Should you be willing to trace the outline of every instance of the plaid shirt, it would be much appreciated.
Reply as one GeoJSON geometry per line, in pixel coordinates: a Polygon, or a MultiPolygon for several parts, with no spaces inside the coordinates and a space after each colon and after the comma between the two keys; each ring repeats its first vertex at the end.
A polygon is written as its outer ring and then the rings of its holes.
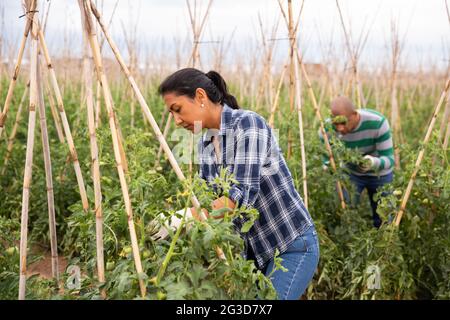
{"type": "Polygon", "coordinates": [[[303,234],[313,223],[310,216],[294,186],[293,180],[272,130],[261,116],[251,111],[245,110],[234,110],[225,104],[221,116],[220,130],[211,129],[206,131],[199,141],[198,150],[200,165],[200,177],[209,183],[218,176],[222,166],[232,173],[238,184],[233,185],[229,193],[229,198],[239,206],[254,207],[259,211],[259,217],[247,234],[239,231],[248,218],[234,218],[233,223],[235,228],[244,240],[246,249],[243,255],[247,259],[248,249],[252,250],[258,268],[262,269],[266,263],[272,260],[276,247],[282,254],[299,235],[303,234]],[[213,135],[217,136],[221,152],[221,158],[217,164],[215,151],[212,141],[213,135]]]}

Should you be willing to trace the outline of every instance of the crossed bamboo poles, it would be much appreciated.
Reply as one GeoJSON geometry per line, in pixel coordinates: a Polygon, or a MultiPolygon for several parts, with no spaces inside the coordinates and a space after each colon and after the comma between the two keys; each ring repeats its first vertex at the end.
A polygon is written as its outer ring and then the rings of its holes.
{"type": "Polygon", "coordinates": [[[445,87],[440,96],[440,98],[434,110],[433,114],[423,141],[421,145],[419,153],[417,158],[415,164],[414,168],[403,197],[401,201],[401,205],[399,211],[395,214],[394,226],[398,227],[404,214],[408,200],[410,195],[418,172],[425,153],[425,148],[430,138],[440,110],[446,99],[448,99],[450,88],[450,77],[446,81],[445,87]]]}
{"type": "MultiPolygon", "coordinates": [[[[300,135],[300,142],[302,163],[303,186],[305,207],[308,208],[307,176],[306,167],[306,155],[304,145],[303,123],[302,112],[300,78],[300,69],[306,81],[308,92],[313,103],[315,113],[320,125],[320,130],[324,138],[324,141],[332,169],[336,174],[337,168],[327,133],[326,133],[322,116],[309,78],[304,64],[300,56],[296,39],[297,29],[299,24],[300,14],[294,28],[294,24],[292,10],[292,1],[288,0],[288,11],[287,15],[280,0],[278,2],[289,32],[289,36],[291,48],[291,63],[294,67],[290,69],[293,73],[295,94],[295,99],[299,121],[300,135]]],[[[273,117],[277,104],[276,103],[287,66],[287,63],[283,69],[280,81],[274,102],[273,101],[271,116],[268,123],[273,123],[273,117]]],[[[337,189],[342,209],[346,209],[341,182],[337,180],[337,189]]],[[[303,6],[300,11],[301,13],[303,6]]]]}
{"type": "MultiPolygon", "coordinates": [[[[43,94],[43,90],[40,67],[40,52],[44,53],[52,84],[58,102],[58,106],[79,186],[84,211],[88,212],[88,203],[82,175],[75,148],[63,104],[56,77],[45,42],[43,32],[35,15],[37,4],[37,0],[26,0],[24,4],[27,19],[25,29],[12,79],[9,86],[4,108],[1,115],[0,135],[3,131],[4,125],[14,89],[19,73],[26,41],[31,30],[31,48],[30,71],[30,100],[26,157],[25,164],[22,202],[20,252],[19,299],[25,299],[26,277],[27,237],[29,202],[29,190],[31,186],[36,115],[36,106],[39,112],[46,179],[51,250],[52,274],[55,279],[59,280],[55,214],[52,173],[50,152],[43,94]]],[[[18,110],[14,127],[8,141],[7,151],[2,172],[4,173],[5,168],[12,150],[12,146],[21,115],[21,104],[18,110]]],[[[26,92],[25,92],[21,102],[23,103],[26,92]]]]}
{"type": "MultiPolygon", "coordinates": [[[[50,198],[53,198],[51,176],[48,176],[47,173],[51,171],[50,155],[48,145],[48,139],[46,131],[46,124],[45,113],[42,94],[42,80],[40,79],[39,62],[39,44],[43,51],[46,59],[52,80],[55,80],[54,73],[45,43],[42,31],[40,28],[38,19],[34,17],[34,10],[32,9],[27,11],[27,24],[32,21],[30,26],[32,38],[31,45],[32,49],[30,75],[30,106],[29,110],[30,114],[28,127],[29,126],[27,141],[27,152],[24,179],[22,215],[21,236],[21,263],[20,288],[24,288],[25,279],[26,263],[26,232],[28,203],[25,203],[25,198],[28,202],[29,192],[29,188],[31,181],[31,168],[33,156],[34,131],[36,116],[36,105],[39,111],[42,134],[42,140],[44,152],[44,160],[46,168],[47,188],[49,200],[49,216],[51,221],[51,202],[50,198]],[[22,247],[25,242],[25,248],[22,247]],[[22,254],[24,251],[25,255],[22,254]]],[[[403,214],[417,173],[424,155],[425,150],[422,148],[417,159],[413,174],[410,180],[404,197],[402,201],[401,209],[397,214],[394,225],[398,226],[403,214]]],[[[448,97],[450,78],[446,83],[444,90],[434,112],[424,140],[424,146],[429,140],[439,111],[443,103],[448,97]]],[[[321,116],[313,93],[311,85],[297,48],[294,47],[297,57],[297,73],[299,63],[308,84],[308,91],[312,94],[312,98],[316,113],[320,120],[322,133],[324,133],[321,116]]],[[[140,92],[133,78],[124,64],[119,61],[123,61],[118,51],[114,52],[121,66],[131,84],[133,89],[138,96],[140,92]]],[[[15,68],[15,72],[11,83],[15,84],[20,66],[20,64],[15,68]]],[[[158,133],[159,128],[148,110],[148,113],[153,120],[153,124],[149,119],[149,121],[158,133]],[[156,125],[157,131],[153,125],[156,125]]],[[[118,145],[115,149],[116,161],[119,156],[122,161],[119,147],[118,145]]],[[[58,105],[60,113],[64,112],[64,116],[61,115],[64,120],[65,114],[62,103],[58,105]]],[[[146,111],[147,106],[141,95],[141,97],[144,102],[145,106],[141,105],[146,116],[148,118],[146,111]]],[[[52,253],[52,270],[58,270],[54,266],[53,261],[56,256],[52,253]]],[[[24,298],[24,290],[20,289],[19,298],[24,298]]],[[[110,113],[110,126],[113,127],[111,123],[111,114],[114,122],[114,115],[112,109],[110,113]]],[[[101,24],[101,18],[97,11],[96,17],[101,24]]],[[[164,145],[161,141],[161,133],[159,130],[158,140],[164,145]]],[[[1,115],[6,114],[5,107],[1,115]]],[[[33,0],[31,8],[35,5],[35,1],[33,0]]],[[[327,151],[332,152],[328,149],[329,143],[327,143],[327,151]]],[[[195,205],[195,195],[192,200],[195,205]]],[[[105,33],[104,24],[102,28],[105,33]]],[[[96,65],[97,69],[102,67],[96,65]]],[[[91,139],[92,137],[92,132],[90,129],[91,139]]],[[[56,234],[55,230],[50,232],[56,234]]],[[[108,41],[112,47],[110,39],[108,41]]],[[[2,117],[3,121],[7,117],[2,117]]],[[[57,246],[52,244],[52,248],[57,246]]],[[[94,162],[95,157],[92,156],[94,162]]],[[[109,98],[111,99],[110,91],[109,98]]],[[[91,120],[94,118],[91,115],[91,120]]],[[[24,35],[27,37],[28,33],[24,35]]],[[[104,87],[102,81],[102,87],[104,87]]],[[[91,107],[92,115],[93,111],[91,107]]],[[[17,115],[16,122],[17,124],[17,115]]],[[[325,139],[326,135],[324,134],[325,139]]]]}
{"type": "MultiPolygon", "coordinates": [[[[114,41],[111,37],[105,24],[99,12],[92,1],[88,0],[83,0],[85,4],[85,9],[92,11],[98,22],[120,66],[131,86],[146,118],[150,124],[165,153],[170,163],[178,178],[182,181],[186,180],[186,178],[178,164],[164,137],[149,108],[135,80],[123,59],[114,41]]],[[[196,196],[192,195],[191,201],[195,208],[200,209],[200,204],[196,196]]],[[[225,260],[225,256],[222,250],[217,246],[216,252],[220,259],[225,260]]],[[[199,219],[202,221],[206,220],[204,213],[200,210],[198,210],[199,219]]],[[[95,43],[95,37],[91,37],[93,40],[95,43]]],[[[96,61],[95,54],[94,55],[94,61],[96,61]]]]}
{"type": "MultiPolygon", "coordinates": [[[[34,16],[37,0],[27,0],[26,5],[26,12],[27,20],[25,30],[13,76],[9,87],[4,109],[1,114],[1,132],[2,132],[18,75],[27,37],[31,29],[32,39],[31,44],[32,50],[30,72],[30,101],[26,159],[24,177],[22,204],[20,260],[19,300],[25,299],[26,277],[26,260],[29,190],[31,183],[34,141],[34,132],[36,116],[36,105],[39,108],[47,183],[48,200],[52,254],[52,268],[53,276],[58,279],[56,232],[54,213],[54,202],[50,155],[43,97],[39,64],[40,49],[44,54],[53,89],[55,93],[59,111],[79,186],[83,209],[87,212],[89,208],[83,179],[72,136],[65,112],[62,98],[41,27],[38,18],[34,16]]],[[[141,296],[146,296],[146,288],[142,278],[142,268],[134,225],[132,211],[125,174],[126,159],[123,148],[120,133],[114,113],[113,103],[106,76],[103,71],[100,49],[93,26],[91,14],[94,13],[118,61],[131,84],[146,117],[153,128],[169,160],[180,180],[186,180],[156,123],[135,81],[125,64],[116,46],[110,37],[98,11],[91,1],[84,0],[79,3],[83,14],[82,20],[89,43],[93,54],[98,80],[101,85],[108,114],[118,172],[126,209],[136,269],[138,273],[141,296]]],[[[95,197],[96,230],[97,238],[97,265],[100,283],[104,282],[104,267],[102,233],[101,191],[99,179],[100,175],[98,163],[98,149],[96,143],[92,95],[89,77],[86,77],[86,83],[88,118],[95,197]]],[[[14,138],[20,118],[21,107],[19,107],[14,128],[12,134],[14,138]]],[[[190,199],[196,208],[200,208],[200,204],[195,195],[190,199]]],[[[215,250],[221,259],[225,259],[223,252],[218,246],[215,250]]],[[[203,222],[206,218],[199,209],[199,219],[203,222]]],[[[9,153],[11,152],[13,139],[9,139],[8,147],[9,153]]],[[[84,70],[88,70],[89,64],[85,58],[84,70]]],[[[101,295],[105,296],[104,290],[101,295]]]]}
{"type": "MultiPolygon", "coordinates": [[[[360,51],[361,47],[352,49],[351,45],[350,36],[346,28],[343,17],[341,9],[338,0],[336,0],[336,4],[339,14],[341,25],[344,33],[345,41],[346,46],[351,59],[353,74],[354,79],[357,92],[357,104],[359,109],[361,106],[366,104],[366,99],[365,99],[360,78],[358,66],[358,58],[360,51]]],[[[366,39],[367,39],[368,34],[367,32],[366,39]]],[[[361,45],[361,42],[358,44],[361,45]]]]}
{"type": "MultiPolygon", "coordinates": [[[[32,29],[31,41],[30,64],[30,92],[29,115],[27,141],[27,147],[25,163],[23,186],[20,241],[20,256],[19,293],[19,300],[25,300],[26,271],[27,233],[28,215],[29,197],[32,173],[33,152],[36,117],[36,107],[39,102],[37,83],[38,79],[37,75],[38,71],[38,27],[33,18],[37,3],[34,1],[31,3],[27,2],[27,24],[29,28],[25,33],[24,38],[28,37],[28,31],[32,29]]],[[[17,77],[20,64],[16,64],[15,70],[17,71],[16,77],[11,81],[8,93],[12,93],[17,77]]],[[[19,50],[20,61],[25,45],[25,41],[22,40],[23,45],[19,50]]],[[[5,106],[4,113],[8,110],[5,106]]]]}
{"type": "MultiPolygon", "coordinates": [[[[208,17],[209,13],[213,0],[209,0],[207,7],[204,13],[200,24],[197,23],[197,15],[198,15],[196,2],[194,2],[194,9],[191,8],[190,0],[186,0],[187,5],[189,14],[193,37],[193,42],[191,52],[187,65],[194,68],[200,63],[199,47],[201,36],[203,32],[206,21],[208,17]]],[[[166,138],[168,133],[173,119],[173,115],[169,111],[164,129],[163,135],[166,140],[166,138]]],[[[162,152],[162,145],[160,145],[158,152],[156,161],[154,166],[158,166],[162,152]]],[[[193,150],[193,136],[190,136],[189,147],[189,154],[191,158],[193,150]]],[[[189,172],[192,173],[192,161],[189,161],[189,172]]],[[[166,112],[164,112],[162,117],[166,116],[166,112]]]]}

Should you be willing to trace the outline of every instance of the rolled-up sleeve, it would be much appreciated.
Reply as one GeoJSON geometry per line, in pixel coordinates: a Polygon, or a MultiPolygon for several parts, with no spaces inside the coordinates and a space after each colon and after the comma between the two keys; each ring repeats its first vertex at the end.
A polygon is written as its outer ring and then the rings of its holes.
{"type": "Polygon", "coordinates": [[[271,138],[271,134],[270,130],[262,119],[257,115],[252,113],[247,115],[240,120],[234,132],[234,156],[233,171],[234,179],[238,182],[232,186],[229,192],[229,198],[239,206],[248,207],[253,206],[258,196],[260,190],[261,170],[267,156],[267,152],[271,138]]]}

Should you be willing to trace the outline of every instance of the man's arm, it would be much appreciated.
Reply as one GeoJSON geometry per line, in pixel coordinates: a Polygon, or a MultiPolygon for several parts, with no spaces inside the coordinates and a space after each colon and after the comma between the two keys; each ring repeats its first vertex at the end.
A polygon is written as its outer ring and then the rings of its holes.
{"type": "Polygon", "coordinates": [[[394,152],[392,136],[389,124],[386,118],[382,124],[378,132],[378,136],[375,140],[376,144],[376,149],[378,153],[378,157],[375,157],[375,163],[374,168],[378,170],[389,169],[394,167],[394,152]]]}

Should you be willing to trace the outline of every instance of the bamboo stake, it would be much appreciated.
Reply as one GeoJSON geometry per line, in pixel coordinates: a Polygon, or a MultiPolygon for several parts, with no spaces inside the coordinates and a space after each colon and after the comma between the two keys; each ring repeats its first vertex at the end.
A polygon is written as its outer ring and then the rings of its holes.
{"type": "MultiPolygon", "coordinates": [[[[129,55],[129,69],[133,74],[137,69],[136,64],[137,66],[137,60],[135,48],[136,46],[136,35],[137,21],[136,19],[134,27],[130,25],[130,29],[131,31],[129,36],[122,21],[122,28],[129,55]]],[[[134,95],[131,88],[128,87],[127,93],[128,99],[130,103],[130,116],[131,118],[130,123],[130,127],[134,129],[135,123],[135,102],[134,95]]],[[[129,20],[132,21],[132,19],[129,20]]],[[[131,13],[130,16],[131,18],[131,13]]]]}
{"type": "Polygon", "coordinates": [[[278,105],[279,97],[284,80],[285,74],[287,69],[288,63],[286,63],[283,68],[281,74],[279,82],[277,88],[277,90],[272,102],[270,115],[269,118],[269,124],[273,129],[274,125],[274,121],[275,113],[278,107],[278,105]]]}
{"type": "Polygon", "coordinates": [[[438,103],[435,108],[434,112],[420,150],[416,161],[414,169],[402,200],[400,209],[397,213],[395,219],[395,226],[399,226],[401,220],[405,210],[412,188],[417,174],[420,168],[420,165],[423,159],[425,151],[425,147],[429,140],[439,112],[442,105],[449,91],[450,85],[450,78],[448,78],[444,89],[441,95],[438,103]]]}
{"type": "Polygon", "coordinates": [[[350,56],[353,68],[353,74],[356,87],[357,91],[357,98],[358,108],[361,108],[361,105],[366,103],[363,92],[361,84],[359,77],[359,72],[357,64],[357,57],[358,53],[353,51],[351,48],[350,41],[350,37],[346,29],[341,10],[338,0],[336,0],[336,4],[338,9],[341,23],[344,33],[346,45],[350,56]]]}
{"type": "MultiPolygon", "coordinates": [[[[166,124],[164,128],[163,135],[164,139],[168,138],[167,137],[168,132],[170,128],[171,121],[173,117],[173,116],[171,112],[170,111],[167,119],[166,124]]],[[[160,144],[157,156],[157,159],[155,163],[155,167],[159,166],[160,158],[163,150],[162,145],[163,144],[160,144]]]]}
{"type": "Polygon", "coordinates": [[[56,227],[55,214],[54,197],[52,173],[52,167],[51,160],[47,126],[42,85],[41,80],[40,67],[38,62],[37,69],[37,77],[38,103],[38,109],[40,120],[41,136],[44,158],[44,163],[46,179],[49,224],[51,251],[51,255],[52,275],[58,283],[59,279],[58,260],[56,227]]]}
{"type": "Polygon", "coordinates": [[[196,8],[196,1],[194,7],[194,14],[192,14],[191,8],[189,0],[186,1],[188,8],[194,39],[193,44],[193,48],[189,60],[188,65],[195,67],[200,58],[199,56],[198,47],[200,40],[201,34],[203,30],[210,8],[212,4],[213,0],[209,0],[206,11],[204,15],[201,23],[198,29],[197,27],[196,20],[197,11],[196,8]]]}
{"type": "MultiPolygon", "coordinates": [[[[136,95],[137,99],[141,106],[147,119],[151,125],[159,142],[163,145],[163,149],[168,157],[169,161],[178,177],[182,180],[186,179],[177,162],[154,118],[141,92],[129,70],[124,61],[115,43],[111,37],[109,33],[104,24],[100,14],[96,9],[96,7],[91,0],[91,8],[94,15],[97,19],[113,52],[125,75],[133,89],[136,95]]],[[[200,206],[198,200],[193,196],[193,201],[194,206],[198,207],[200,206]]]]}
{"type": "Polygon", "coordinates": [[[27,249],[29,198],[32,175],[33,155],[36,115],[36,106],[38,103],[37,72],[38,58],[38,45],[37,25],[33,19],[35,9],[37,5],[36,0],[30,0],[33,2],[27,1],[26,4],[27,12],[32,12],[27,14],[27,25],[32,24],[32,34],[30,58],[30,98],[26,156],[25,162],[23,186],[21,222],[20,245],[20,263],[19,286],[19,291],[18,300],[24,300],[26,292],[27,249]]]}
{"type": "MultiPolygon", "coordinates": [[[[443,144],[443,150],[446,151],[448,147],[450,138],[450,118],[448,118],[447,127],[445,136],[443,144]]],[[[442,165],[444,164],[444,160],[443,158],[442,165]]]]}
{"type": "MultiPolygon", "coordinates": [[[[147,119],[155,133],[156,136],[163,148],[170,163],[178,178],[182,181],[186,180],[186,179],[177,162],[174,156],[154,118],[140,90],[125,63],[116,45],[105,26],[100,14],[91,0],[90,2],[92,11],[98,22],[113,52],[125,75],[133,89],[136,95],[136,97],[147,119]]],[[[195,208],[200,209],[200,204],[196,196],[192,195],[191,201],[195,208]]],[[[222,250],[218,247],[216,251],[219,257],[225,260],[225,256],[222,250]]],[[[198,210],[199,219],[202,221],[206,220],[204,213],[200,210],[198,210]]]]}
{"type": "MultiPolygon", "coordinates": [[[[31,26],[31,20],[27,18],[27,20],[18,53],[17,59],[12,76],[8,89],[8,90],[4,105],[3,110],[0,110],[0,137],[1,139],[4,128],[4,125],[6,121],[7,115],[13,95],[13,93],[17,80],[20,70],[24,51],[26,43],[31,26]]],[[[36,8],[36,0],[32,0],[32,4],[33,12],[36,8]]]]}
{"type": "MultiPolygon", "coordinates": [[[[294,111],[295,85],[295,78],[294,53],[292,43],[291,43],[289,56],[291,63],[290,62],[289,85],[289,100],[290,112],[293,113],[294,111]]],[[[289,38],[290,42],[292,42],[292,35],[296,36],[299,21],[303,9],[304,1],[302,3],[298,18],[295,28],[293,24],[292,13],[290,19],[286,14],[284,10],[282,5],[281,0],[278,0],[279,6],[285,21],[288,28],[289,38]]],[[[290,127],[288,127],[288,142],[287,159],[290,159],[292,155],[292,144],[293,142],[290,127]]]]}
{"type": "MultiPolygon", "coordinates": [[[[91,167],[94,190],[94,210],[96,222],[96,239],[97,261],[97,270],[99,282],[102,286],[105,282],[104,255],[103,234],[102,196],[101,189],[101,182],[99,161],[98,148],[96,134],[94,108],[93,94],[92,90],[93,86],[92,76],[91,72],[92,68],[91,61],[92,57],[89,56],[88,49],[87,36],[85,32],[83,32],[84,44],[84,49],[83,70],[85,82],[86,101],[87,111],[87,120],[89,129],[91,160],[92,165],[91,167]]],[[[106,298],[106,292],[103,288],[101,291],[102,298],[106,298]]]]}
{"type": "MultiPolygon", "coordinates": [[[[45,35],[45,32],[48,20],[49,13],[52,1],[51,3],[51,1],[47,1],[48,4],[47,9],[45,12],[45,15],[43,19],[43,31],[45,35]]],[[[44,9],[44,4],[46,3],[43,3],[43,11],[44,9]]]]}
{"type": "Polygon", "coordinates": [[[85,187],[81,169],[78,159],[77,153],[73,139],[69,123],[67,118],[61,93],[57,80],[56,76],[45,40],[44,35],[41,28],[39,28],[39,36],[41,48],[45,58],[53,89],[55,94],[62,123],[64,131],[67,141],[71,158],[74,168],[78,184],[84,212],[88,212],[89,206],[85,187]]]}
{"type": "MultiPolygon", "coordinates": [[[[192,14],[191,8],[189,0],[186,1],[188,8],[191,24],[193,35],[193,46],[191,56],[189,60],[188,66],[192,60],[191,66],[195,68],[197,63],[200,59],[199,50],[198,52],[201,35],[210,9],[212,4],[213,0],[209,0],[206,11],[200,25],[197,29],[197,19],[196,0],[194,3],[194,13],[192,14]]],[[[189,140],[189,162],[188,167],[189,165],[188,171],[190,176],[192,176],[193,168],[193,163],[192,159],[194,146],[194,134],[189,134],[190,139],[189,140]]],[[[168,118],[169,122],[171,118],[168,118]]]]}
{"type": "MultiPolygon", "coordinates": [[[[446,105],[444,112],[441,122],[439,131],[438,138],[439,143],[442,143],[443,151],[445,152],[447,148],[448,142],[448,129],[450,125],[450,96],[447,96],[445,100],[445,107],[446,105]]],[[[436,161],[436,155],[434,155],[432,161],[432,166],[434,166],[436,161]]]]}
{"type": "MultiPolygon", "coordinates": [[[[314,110],[316,114],[317,119],[319,120],[320,130],[324,140],[326,149],[330,160],[330,164],[334,172],[336,173],[337,169],[331,146],[329,142],[328,136],[325,130],[324,126],[324,122],[320,112],[320,109],[318,104],[308,75],[304,64],[297,50],[297,57],[305,79],[310,97],[313,103],[314,110]]],[[[342,209],[346,209],[346,205],[340,180],[338,178],[337,183],[337,189],[342,209]]]]}
{"type": "MultiPolygon", "coordinates": [[[[97,79],[96,84],[97,82],[96,94],[95,115],[95,124],[97,130],[101,123],[101,86],[99,81],[97,79]]],[[[119,1],[120,0],[116,0],[112,13],[109,20],[108,26],[111,26],[113,18],[115,14],[119,1]]],[[[103,36],[100,42],[100,51],[102,51],[105,39],[103,36]]]]}
{"type": "Polygon", "coordinates": [[[441,121],[439,133],[439,140],[442,140],[442,138],[444,135],[446,127],[446,125],[449,121],[450,113],[450,98],[448,95],[446,98],[446,105],[445,109],[444,114],[441,121]]]}
{"type": "MultiPolygon", "coordinates": [[[[169,112],[168,109],[169,108],[164,108],[162,113],[160,122],[159,127],[163,127],[164,123],[164,121],[168,112],[169,112]]],[[[145,117],[145,114],[144,115],[145,117]]]]}
{"type": "Polygon", "coordinates": [[[8,139],[8,143],[4,161],[3,166],[1,171],[1,175],[5,175],[7,165],[12,152],[14,142],[17,132],[21,118],[22,111],[23,107],[23,105],[28,94],[30,85],[30,82],[28,81],[27,85],[23,94],[17,111],[14,125],[10,135],[8,139]]]}
{"type": "Polygon", "coordinates": [[[126,210],[133,254],[135,265],[138,275],[140,289],[142,297],[145,297],[146,293],[146,287],[142,277],[143,271],[134,223],[133,219],[133,215],[129,193],[121,156],[119,144],[119,138],[110,97],[110,91],[106,76],[103,70],[103,64],[99,46],[91,15],[91,3],[87,0],[79,0],[79,4],[82,17],[82,21],[85,31],[88,36],[89,41],[97,73],[97,76],[100,81],[103,91],[104,100],[109,118],[109,122],[113,145],[116,164],[126,210]]]}
{"type": "MultiPolygon", "coordinates": [[[[273,55],[275,44],[275,40],[268,44],[265,34],[262,21],[259,13],[258,18],[261,35],[261,39],[263,47],[263,71],[262,79],[259,84],[259,88],[256,99],[256,105],[259,110],[261,101],[263,95],[265,94],[266,102],[267,105],[273,101],[272,82],[273,82],[272,71],[271,72],[272,66],[273,55]]],[[[273,28],[271,34],[273,40],[275,38],[279,23],[278,19],[273,28]]]]}
{"type": "MultiPolygon", "coordinates": [[[[128,162],[126,158],[125,151],[123,144],[123,137],[121,129],[120,124],[117,118],[114,113],[114,117],[115,125],[117,129],[118,136],[119,150],[121,157],[121,161],[125,174],[128,173],[128,162]]],[[[113,111],[114,109],[114,101],[110,89],[108,94],[113,111]]]]}
{"type": "Polygon", "coordinates": [[[395,153],[395,165],[396,169],[400,169],[400,150],[398,146],[402,143],[401,138],[401,129],[400,114],[397,97],[397,82],[398,64],[401,52],[401,46],[399,42],[398,32],[395,24],[392,20],[391,25],[391,55],[392,61],[391,84],[391,121],[392,129],[394,133],[395,147],[394,149],[395,153]]]}
{"type": "Polygon", "coordinates": [[[98,129],[101,123],[101,86],[99,81],[97,79],[96,94],[95,115],[95,128],[98,129]]]}
{"type": "MultiPolygon", "coordinates": [[[[46,81],[44,83],[44,88],[49,100],[50,108],[54,121],[56,130],[57,132],[58,138],[61,143],[65,143],[65,140],[58,113],[53,96],[51,93],[50,86],[48,79],[44,77],[46,81]]],[[[43,64],[43,60],[40,60],[42,64],[43,64]]]]}
{"type": "MultiPolygon", "coordinates": [[[[108,29],[111,26],[113,19],[114,16],[118,5],[119,4],[119,0],[116,0],[115,4],[110,17],[108,24],[108,29]]],[[[103,36],[100,41],[100,51],[102,51],[105,40],[105,39],[103,36]]],[[[103,12],[103,1],[102,3],[102,7],[101,8],[103,12]]]]}
{"type": "MultiPolygon", "coordinates": [[[[302,171],[303,189],[304,203],[306,208],[308,208],[308,194],[307,183],[306,160],[306,156],[304,142],[303,122],[302,115],[301,89],[299,69],[297,55],[298,49],[297,47],[296,34],[294,34],[294,28],[292,8],[292,1],[288,0],[288,26],[290,42],[291,60],[291,65],[293,65],[293,74],[295,93],[295,101],[298,115],[300,136],[300,144],[302,163],[302,171]]],[[[281,2],[282,1],[278,0],[279,4],[282,11],[284,15],[284,13],[281,2]]]]}

